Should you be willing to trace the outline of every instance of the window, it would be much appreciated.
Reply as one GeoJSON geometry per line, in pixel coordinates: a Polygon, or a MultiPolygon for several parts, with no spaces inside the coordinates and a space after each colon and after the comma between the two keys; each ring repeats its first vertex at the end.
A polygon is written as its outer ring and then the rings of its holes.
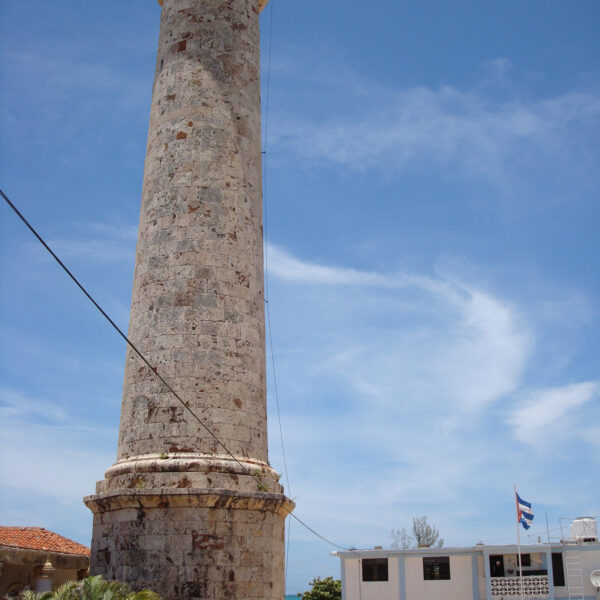
{"type": "MultiPolygon", "coordinates": [[[[524,567],[530,567],[531,565],[531,555],[527,553],[528,554],[521,554],[521,566],[524,567]]],[[[517,565],[518,563],[518,554],[517,556],[517,565]]]]}
{"type": "Polygon", "coordinates": [[[562,553],[552,553],[553,582],[554,586],[565,586],[565,579],[563,561],[562,557],[562,553]]]}
{"type": "Polygon", "coordinates": [[[366,582],[381,581],[388,581],[388,558],[377,558],[375,559],[362,559],[362,581],[366,582]]]}
{"type": "Polygon", "coordinates": [[[449,557],[423,557],[423,568],[424,580],[450,580],[450,572],[449,557]]]}
{"type": "Polygon", "coordinates": [[[504,555],[489,555],[490,571],[490,577],[505,577],[504,560],[504,555]]]}

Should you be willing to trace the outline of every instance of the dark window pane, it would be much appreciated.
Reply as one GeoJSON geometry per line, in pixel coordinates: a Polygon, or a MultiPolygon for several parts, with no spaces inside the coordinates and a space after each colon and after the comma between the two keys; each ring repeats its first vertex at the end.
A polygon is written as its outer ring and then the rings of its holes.
{"type": "Polygon", "coordinates": [[[504,559],[503,555],[490,555],[489,559],[490,565],[490,573],[491,577],[505,577],[504,563],[504,559]]]}
{"type": "Polygon", "coordinates": [[[561,553],[552,553],[552,558],[553,580],[554,586],[565,586],[565,581],[563,561],[561,553]]]}
{"type": "Polygon", "coordinates": [[[362,581],[368,582],[375,581],[388,581],[388,558],[378,558],[376,559],[362,559],[362,581]]]}
{"type": "MultiPolygon", "coordinates": [[[[531,565],[531,558],[530,554],[522,554],[521,557],[521,565],[524,567],[530,567],[531,565]]],[[[518,564],[518,560],[517,558],[517,562],[518,564]]]]}
{"type": "Polygon", "coordinates": [[[450,580],[450,572],[449,557],[423,557],[423,572],[425,580],[450,580]]]}

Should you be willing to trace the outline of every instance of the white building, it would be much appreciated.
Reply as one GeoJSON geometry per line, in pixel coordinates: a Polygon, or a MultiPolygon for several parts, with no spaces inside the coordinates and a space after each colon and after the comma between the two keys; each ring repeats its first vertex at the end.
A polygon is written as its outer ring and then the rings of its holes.
{"type": "MultiPolygon", "coordinates": [[[[341,558],[342,600],[516,600],[521,598],[521,581],[519,577],[517,545],[477,545],[472,547],[446,548],[383,549],[339,551],[332,554],[341,558]]],[[[600,550],[595,521],[589,517],[575,520],[571,528],[571,539],[558,542],[521,546],[523,598],[529,600],[600,600],[600,592],[590,581],[591,571],[600,570],[600,550]]]]}

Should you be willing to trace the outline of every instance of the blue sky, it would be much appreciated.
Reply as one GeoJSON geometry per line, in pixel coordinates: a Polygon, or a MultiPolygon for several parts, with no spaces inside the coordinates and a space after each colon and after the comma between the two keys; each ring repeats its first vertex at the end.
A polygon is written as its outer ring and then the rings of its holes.
{"type": "MultiPolygon", "coordinates": [[[[410,525],[413,516],[428,515],[450,546],[514,540],[513,482],[537,512],[533,533],[545,533],[545,511],[554,530],[560,517],[600,516],[600,356],[599,196],[600,78],[599,3],[592,1],[378,3],[373,11],[357,0],[273,1],[263,13],[263,109],[266,104],[266,65],[271,17],[272,37],[267,148],[266,226],[271,320],[281,416],[291,490],[299,517],[330,539],[344,546],[388,545],[390,529],[410,525]]],[[[28,1],[0,4],[0,185],[119,324],[126,330],[160,8],[153,0],[28,1]]],[[[125,346],[5,206],[0,208],[0,520],[5,524],[42,525],[89,545],[92,517],[81,501],[115,459],[125,346]]],[[[338,560],[327,555],[333,549],[292,521],[287,591],[303,591],[314,575],[339,575],[338,560]]],[[[269,372],[270,456],[274,468],[283,471],[272,376],[269,372]]]]}

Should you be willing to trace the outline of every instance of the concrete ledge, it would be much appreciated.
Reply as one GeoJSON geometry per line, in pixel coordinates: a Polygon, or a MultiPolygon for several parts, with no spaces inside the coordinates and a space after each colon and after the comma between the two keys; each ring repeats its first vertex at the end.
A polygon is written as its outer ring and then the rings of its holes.
{"type": "Polygon", "coordinates": [[[85,497],[83,501],[94,514],[129,508],[157,508],[180,507],[198,507],[261,511],[271,512],[283,517],[287,516],[295,508],[295,504],[283,494],[278,494],[259,492],[241,492],[229,490],[205,489],[192,489],[163,489],[133,490],[125,489],[111,491],[85,497]]]}
{"type": "Polygon", "coordinates": [[[49,557],[54,567],[61,569],[70,569],[74,570],[87,569],[89,565],[89,557],[86,555],[81,555],[62,553],[48,550],[24,548],[17,548],[9,546],[0,546],[0,563],[9,564],[16,564],[32,566],[43,565],[49,557]]]}
{"type": "Polygon", "coordinates": [[[277,473],[267,464],[260,461],[244,458],[237,461],[226,455],[214,455],[183,453],[170,453],[166,456],[159,454],[149,454],[127,458],[118,461],[106,471],[105,477],[109,479],[119,475],[131,473],[162,472],[217,472],[232,473],[242,475],[257,475],[262,473],[277,479],[277,473]]]}

